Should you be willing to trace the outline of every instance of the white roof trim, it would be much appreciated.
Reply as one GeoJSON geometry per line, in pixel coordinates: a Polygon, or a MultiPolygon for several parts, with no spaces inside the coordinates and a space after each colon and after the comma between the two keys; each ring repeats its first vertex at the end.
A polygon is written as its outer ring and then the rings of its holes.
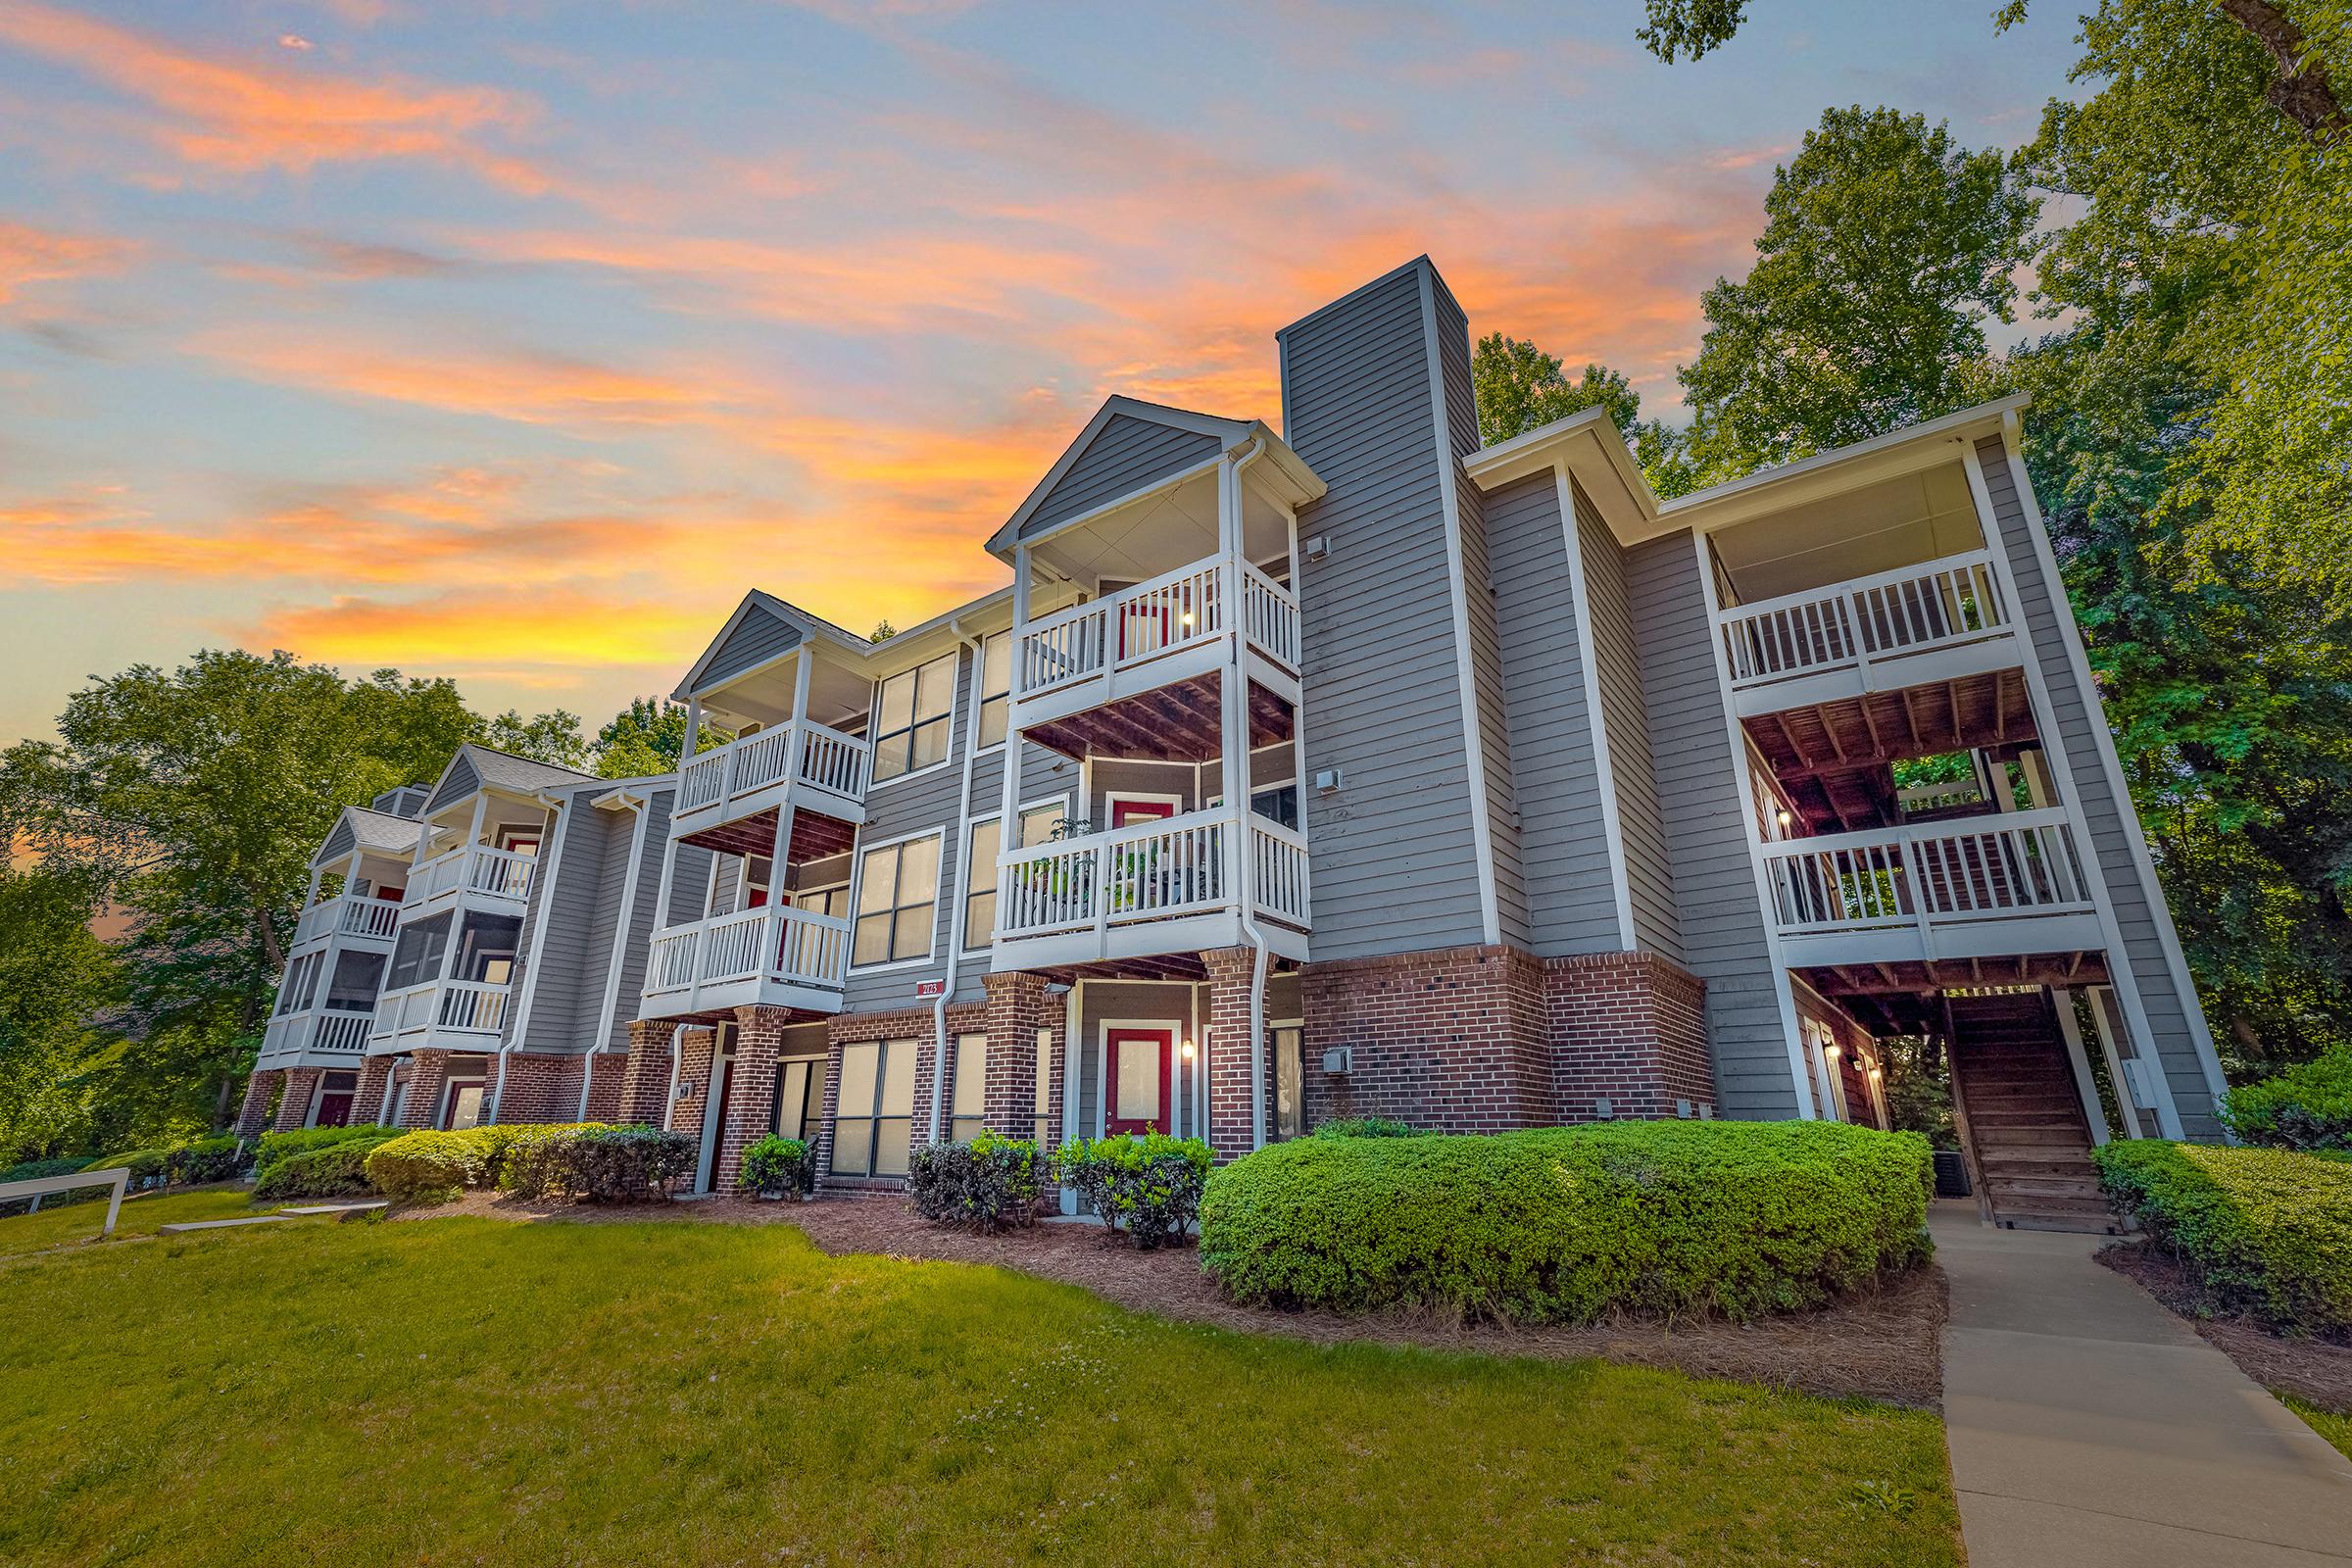
{"type": "Polygon", "coordinates": [[[1003,554],[1019,538],[1020,530],[1107,424],[1119,415],[1207,436],[1228,444],[1250,432],[1250,421],[1223,418],[1114,394],[1098,410],[1010,516],[988,540],[986,548],[993,554],[1003,554]]]}

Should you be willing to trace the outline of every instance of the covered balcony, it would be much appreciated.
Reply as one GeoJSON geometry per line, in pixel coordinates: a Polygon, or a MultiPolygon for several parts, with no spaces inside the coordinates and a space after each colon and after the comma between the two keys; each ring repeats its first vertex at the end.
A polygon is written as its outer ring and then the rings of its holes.
{"type": "Polygon", "coordinates": [[[725,1012],[744,1005],[770,1005],[827,1014],[841,1009],[851,945],[851,924],[847,918],[781,905],[725,913],[659,931],[653,936],[641,1017],[667,1018],[725,1012]]]}
{"type": "Polygon", "coordinates": [[[1718,607],[1711,617],[1736,710],[1743,717],[1857,699],[1905,687],[1982,684],[1994,673],[2017,668],[2025,655],[2003,569],[1989,547],[1960,465],[1954,462],[1725,528],[1709,536],[1718,607]]]}
{"type": "Polygon", "coordinates": [[[1000,857],[992,966],[996,971],[1078,968],[1108,963],[1129,974],[1187,974],[1197,970],[1200,951],[1245,944],[1244,906],[1278,957],[1304,959],[1310,911],[1307,848],[1303,834],[1262,813],[1222,804],[1014,851],[1000,857]]]}
{"type": "Polygon", "coordinates": [[[681,767],[677,805],[672,820],[672,835],[697,841],[730,824],[758,818],[772,819],[788,787],[794,789],[796,805],[853,827],[864,821],[864,798],[870,774],[872,753],[863,737],[806,717],[792,719],[775,728],[758,730],[694,756],[681,767]]]}
{"type": "Polygon", "coordinates": [[[375,1005],[368,1047],[369,1054],[389,1054],[425,1048],[475,1051],[494,1046],[506,1020],[520,930],[520,910],[445,909],[416,919],[405,919],[375,1005]]]}
{"type": "MultiPolygon", "coordinates": [[[[256,1065],[266,1068],[349,1064],[357,1061],[367,1048],[379,987],[387,962],[385,946],[331,939],[293,952],[271,1015],[267,1026],[256,1065]]],[[[376,903],[388,910],[397,907],[387,901],[338,900],[313,907],[331,910],[340,903],[376,903]]]]}
{"type": "Polygon", "coordinates": [[[528,851],[472,844],[444,852],[413,867],[403,906],[403,920],[445,909],[460,902],[486,907],[503,907],[518,914],[527,903],[537,858],[536,840],[528,851]]]}
{"type": "Polygon", "coordinates": [[[396,931],[402,899],[378,894],[343,893],[311,905],[298,919],[291,949],[296,952],[337,938],[388,952],[396,931]]]}

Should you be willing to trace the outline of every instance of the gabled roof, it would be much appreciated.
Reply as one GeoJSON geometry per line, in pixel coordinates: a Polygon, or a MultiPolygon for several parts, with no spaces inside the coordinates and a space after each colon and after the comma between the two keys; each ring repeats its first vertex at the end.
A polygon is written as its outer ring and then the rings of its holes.
{"type": "MultiPolygon", "coordinates": [[[[790,636],[777,645],[777,656],[803,641],[823,639],[859,653],[873,646],[868,639],[858,636],[832,622],[758,589],[749,590],[725,623],[674,688],[671,697],[681,702],[710,681],[710,674],[749,626],[755,630],[761,621],[790,636]]],[[[729,670],[726,675],[741,674],[744,670],[729,670]]]]}
{"type": "Polygon", "coordinates": [[[355,848],[407,858],[416,851],[420,825],[416,819],[379,811],[367,807],[346,806],[310,862],[314,866],[348,856],[355,848]]]}
{"type": "Polygon", "coordinates": [[[471,741],[462,744],[429,794],[421,814],[428,815],[452,800],[462,798],[484,786],[531,796],[546,790],[596,779],[592,773],[506,754],[471,741]]]}
{"type": "Polygon", "coordinates": [[[1222,417],[1114,395],[1093,416],[1012,515],[988,541],[989,552],[1000,555],[1010,549],[1033,519],[1064,497],[1063,483],[1085,465],[1088,455],[1106,434],[1114,441],[1139,426],[1166,437],[1146,458],[1158,460],[1161,473],[1172,473],[1206,460],[1253,433],[1254,421],[1222,417]]]}

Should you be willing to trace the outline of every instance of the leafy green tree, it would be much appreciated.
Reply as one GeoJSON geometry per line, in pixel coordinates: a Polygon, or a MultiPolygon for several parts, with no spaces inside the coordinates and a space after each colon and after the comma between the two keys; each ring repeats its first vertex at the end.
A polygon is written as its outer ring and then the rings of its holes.
{"type": "Polygon", "coordinates": [[[526,718],[512,709],[479,722],[472,738],[495,750],[555,765],[586,772],[592,760],[591,744],[581,736],[579,716],[562,709],[526,718]]]}
{"type": "Polygon", "coordinates": [[[1970,152],[1919,116],[1857,108],[1828,110],[1790,163],[1776,170],[1755,266],[1740,283],[1720,278],[1701,300],[1709,325],[1697,360],[1680,373],[1693,416],[1687,452],[1696,483],[1714,483],[1961,408],[1984,395],[1990,371],[1984,322],[2013,319],[2015,269],[2022,263],[2039,207],[1995,152],[1970,152]]]}
{"type": "Polygon", "coordinates": [[[653,698],[636,698],[601,729],[593,745],[597,773],[610,779],[662,775],[676,768],[683,750],[686,728],[686,710],[680,705],[653,698]]]}
{"type": "Polygon", "coordinates": [[[1578,380],[1567,379],[1561,361],[1530,341],[1512,339],[1498,332],[1480,339],[1473,352],[1472,373],[1482,443],[1490,446],[1594,406],[1603,407],[1626,439],[1643,469],[1654,474],[1675,460],[1676,434],[1659,421],[1641,419],[1641,399],[1624,374],[1589,362],[1578,380]]]}
{"type": "Polygon", "coordinates": [[[98,909],[89,878],[44,867],[17,869],[0,859],[0,1163],[94,1151],[100,1122],[96,1078],[105,1070],[114,1041],[100,1020],[119,999],[115,956],[90,928],[98,909]]]}

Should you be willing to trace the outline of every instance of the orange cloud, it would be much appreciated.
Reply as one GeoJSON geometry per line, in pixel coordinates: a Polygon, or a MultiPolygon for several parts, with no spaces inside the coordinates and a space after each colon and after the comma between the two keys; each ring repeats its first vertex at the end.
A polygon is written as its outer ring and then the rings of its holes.
{"type": "Polygon", "coordinates": [[[296,650],[305,658],[351,665],[470,669],[621,665],[681,670],[719,623],[708,606],[683,607],[648,597],[559,591],[519,596],[485,586],[415,601],[339,597],[327,605],[285,610],[266,619],[260,631],[270,644],[296,650]]]}
{"type": "Polygon", "coordinates": [[[241,65],[186,53],[139,32],[26,0],[14,0],[0,11],[0,41],[74,68],[153,108],[161,117],[150,132],[153,140],[187,164],[225,172],[305,172],[322,163],[385,159],[421,159],[461,168],[493,184],[527,195],[550,187],[550,177],[527,161],[485,145],[488,133],[523,130],[536,117],[531,106],[513,95],[479,87],[435,87],[390,79],[368,82],[271,64],[241,65]]]}
{"type": "Polygon", "coordinates": [[[117,270],[132,248],[127,243],[110,238],[54,231],[0,219],[0,305],[10,304],[25,284],[66,279],[117,270]]]}

